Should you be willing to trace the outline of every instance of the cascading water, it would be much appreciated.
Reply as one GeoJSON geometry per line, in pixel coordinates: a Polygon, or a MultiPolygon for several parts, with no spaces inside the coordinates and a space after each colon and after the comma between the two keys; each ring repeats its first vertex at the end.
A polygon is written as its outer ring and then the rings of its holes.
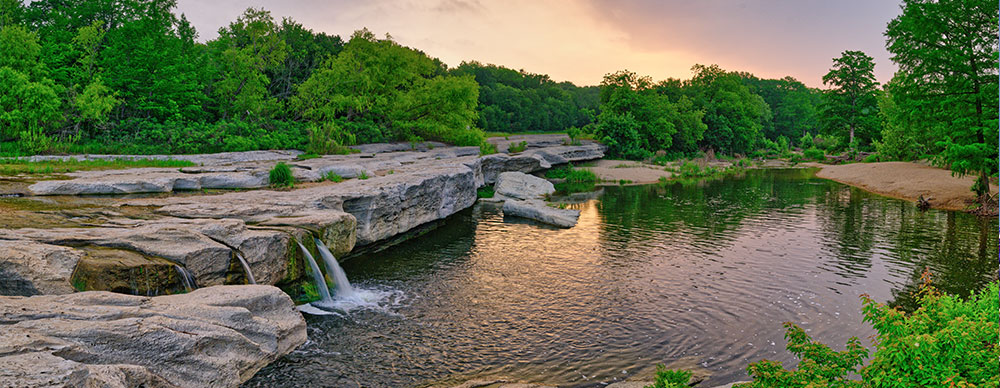
{"type": "Polygon", "coordinates": [[[256,282],[250,267],[248,263],[245,259],[237,250],[236,255],[247,276],[248,284],[256,284],[256,282]]]}
{"type": "Polygon", "coordinates": [[[351,298],[354,294],[354,290],[349,282],[345,273],[331,252],[320,239],[314,238],[317,247],[325,263],[327,269],[327,273],[333,276],[336,288],[336,296],[342,299],[351,298]]]}
{"type": "Polygon", "coordinates": [[[185,291],[189,292],[197,289],[197,285],[194,276],[188,271],[184,268],[179,265],[174,264],[174,266],[180,278],[185,289],[185,291]]]}
{"type": "Polygon", "coordinates": [[[320,304],[328,305],[332,305],[333,301],[330,293],[322,273],[314,258],[305,246],[301,242],[297,242],[303,254],[306,258],[312,271],[315,283],[321,298],[320,304]]]}

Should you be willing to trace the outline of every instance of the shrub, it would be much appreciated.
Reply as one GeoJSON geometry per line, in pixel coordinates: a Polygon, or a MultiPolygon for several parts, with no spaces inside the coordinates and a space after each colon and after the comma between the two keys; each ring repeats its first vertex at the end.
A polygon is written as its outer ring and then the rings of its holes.
{"type": "Polygon", "coordinates": [[[581,145],[580,138],[582,132],[580,129],[574,126],[567,129],[566,133],[570,141],[570,145],[581,145]]]}
{"type": "Polygon", "coordinates": [[[509,144],[508,149],[508,153],[518,153],[524,151],[527,147],[527,142],[525,141],[520,141],[522,142],[516,144],[514,143],[509,144]]]}
{"type": "Polygon", "coordinates": [[[329,171],[323,175],[323,179],[327,181],[329,181],[337,183],[341,182],[345,179],[344,178],[338,174],[332,171],[329,171]]]}
{"type": "Polygon", "coordinates": [[[357,178],[360,180],[365,180],[370,178],[366,171],[362,171],[358,176],[357,178]]]}
{"type": "Polygon", "coordinates": [[[565,176],[566,182],[573,183],[590,183],[597,182],[598,179],[595,173],[590,170],[584,169],[572,169],[571,167],[569,173],[565,176]]]}
{"type": "Polygon", "coordinates": [[[292,187],[294,184],[294,178],[291,170],[289,166],[283,162],[279,162],[269,171],[269,182],[271,186],[278,187],[292,187]]]}
{"type": "Polygon", "coordinates": [[[299,155],[295,158],[298,160],[307,160],[311,159],[320,158],[320,156],[315,154],[309,153],[304,153],[299,155]]]}
{"type": "Polygon", "coordinates": [[[480,154],[481,156],[493,154],[497,153],[497,150],[495,145],[491,143],[484,141],[482,142],[481,142],[479,146],[480,150],[480,154]]]}
{"type": "Polygon", "coordinates": [[[879,158],[878,154],[873,153],[865,157],[864,162],[867,163],[871,163],[878,162],[879,158]]]}
{"type": "Polygon", "coordinates": [[[806,149],[803,153],[804,158],[812,160],[825,160],[825,153],[821,150],[814,147],[812,148],[806,149]]]}
{"type": "Polygon", "coordinates": [[[656,376],[654,384],[643,388],[687,388],[692,374],[691,372],[680,370],[669,370],[662,364],[657,366],[656,376]]]}
{"type": "Polygon", "coordinates": [[[860,367],[869,354],[857,338],[849,339],[846,351],[838,352],[823,344],[815,342],[799,327],[790,323],[785,323],[788,350],[801,359],[797,370],[784,370],[781,363],[765,360],[749,365],[748,371],[755,381],[736,386],[742,388],[868,387],[904,388],[910,387],[997,387],[1000,376],[997,361],[1000,356],[998,341],[1000,300],[998,296],[998,283],[994,282],[966,300],[954,296],[941,294],[927,282],[920,289],[919,307],[911,314],[879,304],[866,295],[862,296],[865,321],[871,323],[876,331],[875,352],[868,366],[860,367]],[[850,379],[854,375],[861,375],[861,380],[850,379]]]}
{"type": "Polygon", "coordinates": [[[679,175],[684,178],[691,178],[702,177],[707,175],[707,171],[702,169],[698,164],[690,161],[686,161],[680,166],[679,171],[679,175]]]}
{"type": "Polygon", "coordinates": [[[799,140],[799,147],[803,149],[813,148],[813,142],[814,138],[812,134],[808,133],[805,133],[799,140]]]}

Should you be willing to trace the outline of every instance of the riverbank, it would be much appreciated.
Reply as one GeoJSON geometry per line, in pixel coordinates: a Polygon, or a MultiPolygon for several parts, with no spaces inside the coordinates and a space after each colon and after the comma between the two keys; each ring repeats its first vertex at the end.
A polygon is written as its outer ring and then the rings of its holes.
{"type": "MultiPolygon", "coordinates": [[[[958,177],[952,175],[951,171],[914,162],[882,162],[878,163],[857,163],[838,165],[829,165],[812,163],[808,165],[821,168],[816,175],[818,177],[857,187],[881,195],[916,202],[921,196],[930,203],[930,207],[943,210],[970,211],[976,204],[976,194],[970,190],[976,178],[972,176],[958,177]]],[[[990,184],[990,192],[994,194],[998,193],[998,185],[990,184]]],[[[993,208],[991,213],[996,215],[997,209],[993,208]]]]}

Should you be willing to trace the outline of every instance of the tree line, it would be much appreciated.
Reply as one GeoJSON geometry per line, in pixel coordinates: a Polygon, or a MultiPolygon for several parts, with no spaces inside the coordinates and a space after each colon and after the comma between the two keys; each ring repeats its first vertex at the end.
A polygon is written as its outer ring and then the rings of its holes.
{"type": "Polygon", "coordinates": [[[0,0],[0,80],[6,87],[0,93],[0,155],[73,152],[187,153],[279,148],[307,149],[317,153],[342,152],[347,145],[372,142],[437,140],[460,145],[480,145],[483,140],[483,131],[555,131],[588,124],[598,108],[597,88],[554,82],[545,76],[472,62],[451,69],[439,60],[362,28],[347,39],[311,30],[289,18],[277,20],[267,10],[251,8],[218,31],[218,37],[203,43],[185,16],[175,14],[176,0],[38,0],[25,4],[17,0],[0,0]]]}
{"type": "Polygon", "coordinates": [[[787,151],[791,144],[821,156],[825,153],[871,151],[877,161],[928,159],[961,175],[972,174],[978,178],[973,188],[980,196],[987,194],[990,177],[998,173],[998,146],[998,3],[984,0],[904,0],[901,14],[889,23],[885,32],[886,46],[899,70],[887,84],[881,86],[874,77],[874,59],[861,51],[845,50],[822,78],[827,90],[810,89],[791,77],[775,80],[761,79],[744,72],[727,71],[715,66],[694,65],[690,80],[669,79],[658,82],[626,70],[606,75],[601,85],[601,108],[597,121],[589,129],[598,139],[603,139],[612,155],[632,159],[648,159],[656,153],[681,154],[710,150],[728,154],[751,155],[787,151]]]}

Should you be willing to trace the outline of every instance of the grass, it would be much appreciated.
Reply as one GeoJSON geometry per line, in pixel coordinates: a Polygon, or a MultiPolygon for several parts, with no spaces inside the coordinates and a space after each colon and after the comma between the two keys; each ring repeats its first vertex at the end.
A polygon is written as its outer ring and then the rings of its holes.
{"type": "Polygon", "coordinates": [[[548,179],[563,179],[569,183],[594,183],[598,181],[597,175],[590,170],[575,168],[571,163],[565,166],[548,170],[545,175],[548,179]]]}
{"type": "Polygon", "coordinates": [[[296,157],[297,160],[307,160],[311,159],[320,158],[320,155],[319,155],[312,153],[303,153],[305,154],[301,154],[296,157]]]}
{"type": "Polygon", "coordinates": [[[323,175],[323,179],[327,181],[329,181],[337,183],[341,182],[345,179],[344,178],[338,174],[332,171],[330,171],[323,175]]]}
{"type": "Polygon", "coordinates": [[[65,160],[41,161],[34,162],[23,159],[0,159],[0,175],[39,175],[92,170],[107,170],[150,167],[175,168],[197,166],[193,162],[182,160],[124,159],[102,160],[77,160],[72,158],[65,160]]]}
{"type": "Polygon", "coordinates": [[[508,153],[516,153],[523,152],[527,147],[527,143],[526,141],[522,141],[519,143],[513,143],[509,144],[508,149],[508,153]]]}
{"type": "Polygon", "coordinates": [[[358,176],[357,178],[361,180],[365,180],[370,178],[366,171],[362,171],[358,176]]]}
{"type": "Polygon", "coordinates": [[[289,166],[283,162],[279,162],[269,171],[269,182],[272,187],[294,187],[294,177],[289,166]]]}

